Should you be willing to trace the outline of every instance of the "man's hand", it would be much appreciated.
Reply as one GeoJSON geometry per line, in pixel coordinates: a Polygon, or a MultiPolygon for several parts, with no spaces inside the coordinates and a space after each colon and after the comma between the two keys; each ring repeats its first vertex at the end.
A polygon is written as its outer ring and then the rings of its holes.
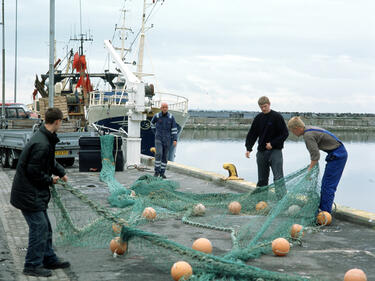
{"type": "Polygon", "coordinates": [[[245,158],[250,158],[250,151],[246,151],[245,155],[247,157],[245,158]]]}
{"type": "Polygon", "coordinates": [[[68,180],[68,179],[67,175],[63,175],[65,176],[61,177],[61,181],[62,180],[65,182],[69,181],[68,180]]]}
{"type": "Polygon", "coordinates": [[[176,147],[177,143],[177,141],[173,141],[173,146],[176,147]]]}
{"type": "Polygon", "coordinates": [[[268,150],[272,150],[272,146],[271,143],[266,143],[266,149],[268,150]]]}
{"type": "Polygon", "coordinates": [[[52,177],[53,181],[53,184],[56,184],[59,178],[58,176],[54,176],[52,177]]]}

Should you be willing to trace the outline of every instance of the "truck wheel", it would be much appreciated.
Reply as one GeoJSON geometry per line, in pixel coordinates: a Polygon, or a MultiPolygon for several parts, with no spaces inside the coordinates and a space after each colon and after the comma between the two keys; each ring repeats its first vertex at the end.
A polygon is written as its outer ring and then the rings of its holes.
{"type": "Polygon", "coordinates": [[[2,149],[1,148],[1,153],[0,158],[2,167],[5,168],[9,167],[9,156],[8,149],[4,149],[6,148],[2,149]]]}
{"type": "Polygon", "coordinates": [[[16,159],[13,151],[11,151],[9,152],[8,161],[9,165],[11,169],[15,169],[17,165],[18,159],[16,159]]]}

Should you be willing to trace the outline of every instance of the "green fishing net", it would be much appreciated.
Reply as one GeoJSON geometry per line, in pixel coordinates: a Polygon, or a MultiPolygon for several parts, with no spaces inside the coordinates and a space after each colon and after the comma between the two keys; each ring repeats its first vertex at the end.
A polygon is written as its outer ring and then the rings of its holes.
{"type": "Polygon", "coordinates": [[[269,271],[249,265],[251,260],[272,252],[271,241],[281,237],[293,242],[290,231],[293,224],[298,224],[306,229],[315,227],[316,215],[319,204],[318,167],[309,172],[305,167],[268,186],[259,188],[247,193],[208,193],[200,194],[179,191],[178,182],[156,178],[146,173],[139,178],[128,188],[121,185],[115,178],[113,151],[113,135],[101,136],[103,167],[99,178],[108,185],[108,189],[97,192],[76,188],[69,184],[62,182],[52,189],[58,236],[57,243],[83,247],[108,248],[109,242],[116,236],[120,236],[122,241],[127,242],[128,248],[124,258],[136,252],[163,272],[170,272],[172,265],[178,261],[186,261],[192,266],[193,274],[189,280],[203,281],[218,280],[226,281],[243,280],[308,280],[297,275],[269,271]],[[207,254],[183,245],[162,230],[175,227],[177,222],[184,226],[181,235],[186,235],[190,232],[221,232],[223,238],[231,245],[228,250],[213,254],[207,254]],[[241,204],[240,215],[233,214],[228,210],[228,206],[233,200],[241,204]],[[158,216],[153,220],[149,220],[142,215],[146,207],[152,207],[158,216]],[[265,202],[262,209],[257,204],[261,201],[265,202]]]}

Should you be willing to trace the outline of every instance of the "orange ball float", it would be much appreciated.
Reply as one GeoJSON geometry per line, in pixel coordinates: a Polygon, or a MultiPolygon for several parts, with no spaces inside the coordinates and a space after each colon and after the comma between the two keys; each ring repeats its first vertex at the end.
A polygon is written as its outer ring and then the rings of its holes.
{"type": "Polygon", "coordinates": [[[156,214],[157,215],[155,210],[151,207],[146,207],[148,208],[145,208],[142,214],[143,217],[149,220],[152,220],[156,218],[156,214]]]}
{"type": "Polygon", "coordinates": [[[367,281],[367,277],[365,273],[360,269],[355,268],[346,272],[345,276],[344,277],[344,281],[367,281]]]}
{"type": "Polygon", "coordinates": [[[127,249],[127,243],[125,242],[120,242],[120,237],[115,237],[115,238],[111,240],[110,245],[110,251],[111,249],[112,253],[117,253],[115,254],[121,255],[125,253],[127,249]]]}
{"type": "Polygon", "coordinates": [[[228,208],[231,213],[236,215],[240,213],[242,207],[240,203],[236,201],[231,202],[228,206],[228,208]]]}
{"type": "Polygon", "coordinates": [[[178,281],[179,280],[183,277],[184,279],[182,280],[188,280],[192,274],[192,268],[189,263],[188,263],[184,261],[181,261],[174,263],[171,269],[171,275],[174,281],[178,281]]]}
{"type": "Polygon", "coordinates": [[[272,246],[272,251],[273,251],[275,255],[280,256],[284,256],[288,253],[290,249],[290,245],[288,241],[286,239],[282,238],[278,238],[274,240],[273,239],[272,246]]]}
{"type": "Polygon", "coordinates": [[[304,234],[303,230],[302,232],[303,226],[298,224],[293,224],[291,228],[291,229],[290,233],[292,238],[296,239],[298,238],[302,238],[304,234]]]}
{"type": "Polygon", "coordinates": [[[196,240],[195,240],[192,246],[192,249],[203,252],[209,254],[213,253],[212,252],[212,245],[210,241],[208,239],[204,238],[200,238],[196,240]]]}
{"type": "Polygon", "coordinates": [[[332,221],[332,217],[331,214],[325,211],[321,211],[317,216],[317,223],[320,225],[330,225],[332,221]]]}
{"type": "Polygon", "coordinates": [[[256,211],[259,211],[265,209],[268,205],[265,201],[261,201],[257,203],[256,206],[256,211]]]}

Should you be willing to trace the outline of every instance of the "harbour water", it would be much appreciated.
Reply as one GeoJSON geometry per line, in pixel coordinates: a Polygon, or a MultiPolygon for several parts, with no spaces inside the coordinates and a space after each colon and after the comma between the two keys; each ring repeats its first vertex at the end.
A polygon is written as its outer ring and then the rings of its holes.
{"type": "MultiPolygon", "coordinates": [[[[249,181],[257,182],[256,149],[255,145],[249,160],[245,156],[246,149],[244,145],[247,131],[239,130],[184,130],[181,136],[178,146],[175,162],[226,175],[229,173],[221,167],[225,163],[232,163],[236,166],[239,176],[249,181]]],[[[337,204],[355,208],[361,210],[375,212],[375,206],[374,202],[375,194],[375,132],[353,132],[334,132],[344,143],[348,152],[348,160],[341,180],[336,193],[335,201],[337,204]]],[[[294,136],[290,136],[284,145],[283,153],[284,163],[284,174],[286,175],[306,166],[310,163],[309,155],[302,138],[297,138],[294,136]]],[[[320,167],[321,177],[325,167],[325,152],[321,152],[320,167]]],[[[272,181],[272,171],[270,177],[270,184],[272,181]]]]}

